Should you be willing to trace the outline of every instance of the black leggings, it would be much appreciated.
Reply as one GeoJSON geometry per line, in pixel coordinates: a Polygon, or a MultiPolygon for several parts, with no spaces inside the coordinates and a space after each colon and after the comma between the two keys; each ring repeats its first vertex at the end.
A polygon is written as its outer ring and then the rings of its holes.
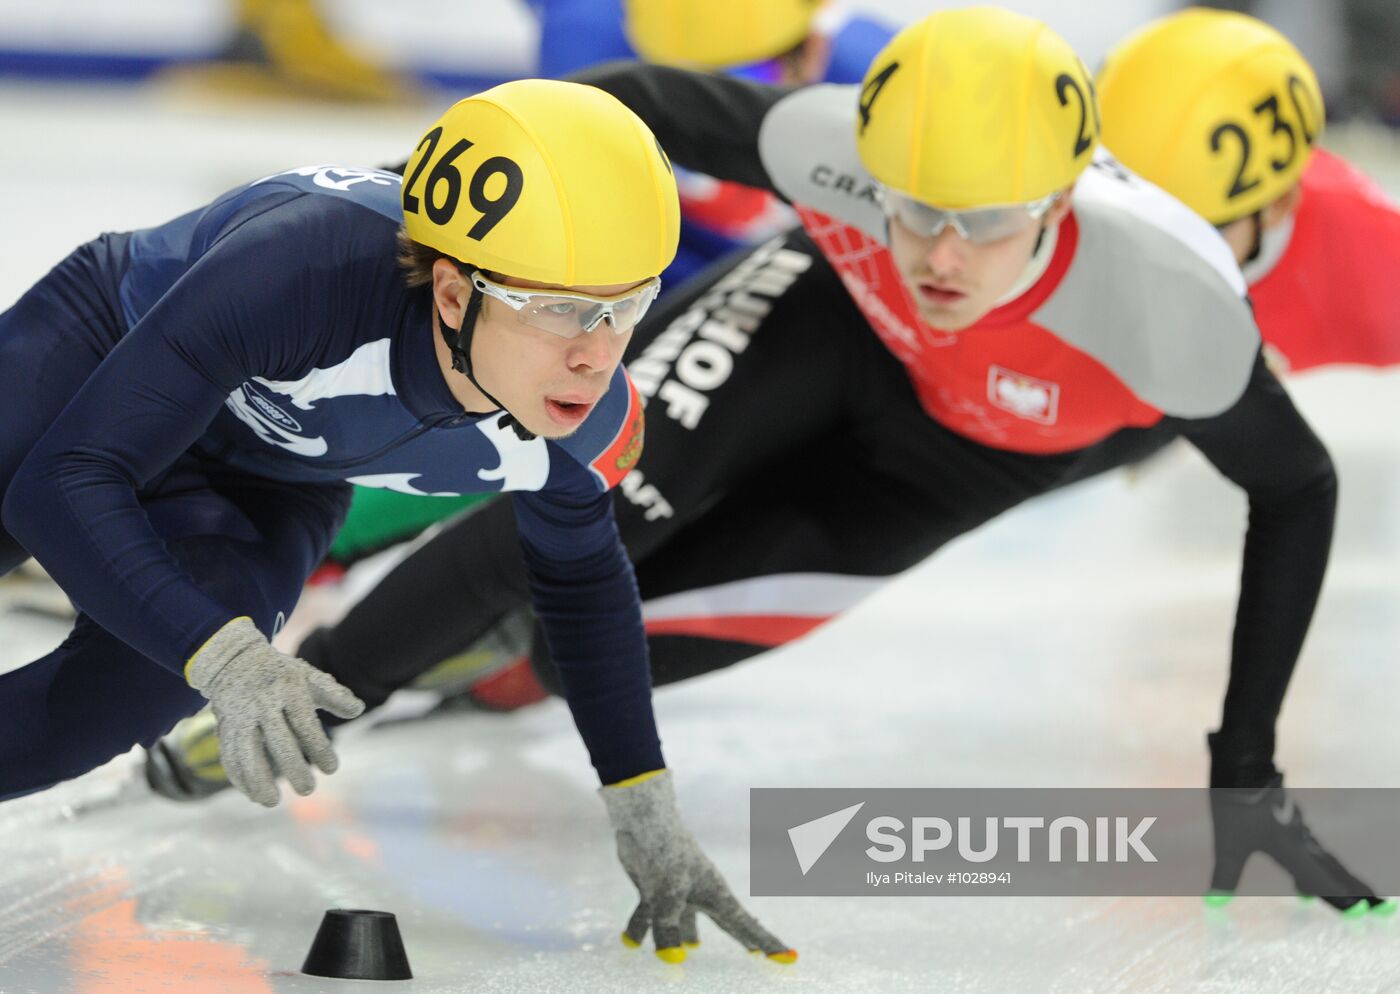
{"type": "MultiPolygon", "coordinates": [[[[1165,428],[1127,431],[1092,449],[1043,457],[984,447],[943,428],[923,411],[904,370],[871,332],[838,279],[803,233],[796,232],[728,258],[662,300],[637,333],[629,368],[648,401],[645,450],[640,465],[615,493],[617,521],[647,606],[653,681],[662,684],[735,663],[800,634],[849,606],[884,580],[920,562],[947,542],[1031,497],[1148,454],[1174,436],[1165,428]]],[[[374,705],[444,659],[468,648],[504,616],[530,606],[509,498],[467,512],[403,561],[336,626],[309,635],[299,652],[374,705]]],[[[558,690],[546,648],[539,638],[532,658],[543,683],[558,690]]]]}

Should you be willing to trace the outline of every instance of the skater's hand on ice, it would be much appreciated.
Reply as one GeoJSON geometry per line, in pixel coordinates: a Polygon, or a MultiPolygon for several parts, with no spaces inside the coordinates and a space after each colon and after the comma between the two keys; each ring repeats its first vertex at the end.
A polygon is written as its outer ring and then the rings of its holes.
{"type": "Polygon", "coordinates": [[[641,898],[623,934],[623,942],[635,949],[651,929],[658,957],[669,963],[684,962],[685,947],[699,945],[695,913],[702,912],[752,952],[760,952],[776,962],[792,963],[798,954],[772,934],[741,906],[719,873],[680,820],[669,770],[662,770],[600,789],[616,834],[619,857],[641,898]]]}
{"type": "Polygon", "coordinates": [[[1217,906],[1228,902],[1238,884],[1245,862],[1253,852],[1266,853],[1291,875],[1300,895],[1307,897],[1319,896],[1349,918],[1371,912],[1384,915],[1395,912],[1396,901],[1379,898],[1371,887],[1352,874],[1312,836],[1295,801],[1283,785],[1282,774],[1275,774],[1266,786],[1255,788],[1219,788],[1210,790],[1215,852],[1215,863],[1208,903],[1217,906]]]}
{"type": "Polygon", "coordinates": [[[209,700],[218,722],[223,765],[231,783],[250,799],[270,808],[278,803],[277,775],[283,775],[298,794],[307,795],[315,788],[308,760],[327,775],[338,768],[338,760],[318,718],[318,708],[345,719],[360,716],[365,704],[328,674],[273,648],[248,618],[238,618],[220,629],[186,664],[187,681],[209,700]]]}

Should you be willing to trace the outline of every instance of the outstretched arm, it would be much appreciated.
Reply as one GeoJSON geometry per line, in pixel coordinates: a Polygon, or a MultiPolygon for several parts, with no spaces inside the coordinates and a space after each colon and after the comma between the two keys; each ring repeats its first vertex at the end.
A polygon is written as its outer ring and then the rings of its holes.
{"type": "Polygon", "coordinates": [[[778,192],[760,156],[759,132],[767,113],[792,89],[766,85],[725,76],[633,62],[611,62],[574,75],[573,80],[596,86],[616,96],[647,124],[676,165],[724,180],[778,192]]]}
{"type": "Polygon", "coordinates": [[[1246,491],[1250,505],[1229,679],[1220,728],[1213,738],[1212,784],[1217,787],[1263,786],[1274,774],[1273,762],[1275,725],[1293,669],[1310,624],[1330,553],[1337,492],[1337,479],[1326,449],[1293,405],[1281,384],[1258,356],[1244,394],[1227,412],[1209,419],[1182,422],[1184,433],[1219,471],[1246,491]]]}
{"type": "Polygon", "coordinates": [[[791,962],[797,955],[743,908],[679,817],[670,771],[664,768],[651,702],[651,684],[639,598],[632,569],[615,528],[611,498],[580,470],[564,475],[546,492],[517,494],[515,508],[533,600],[558,669],[563,692],[604,787],[600,790],[615,830],[619,858],[638,891],[640,900],[623,934],[624,943],[636,947],[651,930],[658,957],[673,963],[685,959],[684,943],[696,941],[695,914],[701,910],[745,947],[781,962],[791,962]]]}

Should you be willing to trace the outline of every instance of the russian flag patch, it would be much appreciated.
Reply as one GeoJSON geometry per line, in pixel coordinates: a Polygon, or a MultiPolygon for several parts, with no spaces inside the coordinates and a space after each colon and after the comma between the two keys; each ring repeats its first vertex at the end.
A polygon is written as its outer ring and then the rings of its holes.
{"type": "Polygon", "coordinates": [[[618,485],[622,479],[639,461],[643,449],[645,420],[643,407],[640,396],[630,377],[623,375],[628,391],[627,409],[613,438],[602,452],[590,462],[589,467],[608,491],[618,485]]]}

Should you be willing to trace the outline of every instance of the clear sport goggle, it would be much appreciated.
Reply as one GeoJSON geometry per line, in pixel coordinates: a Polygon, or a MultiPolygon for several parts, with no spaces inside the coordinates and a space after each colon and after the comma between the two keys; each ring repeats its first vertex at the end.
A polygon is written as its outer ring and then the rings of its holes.
{"type": "Polygon", "coordinates": [[[1061,196],[1059,191],[1037,200],[1021,204],[962,210],[947,210],[930,205],[887,188],[881,188],[881,199],[886,216],[921,238],[935,238],[950,226],[963,238],[974,243],[993,242],[1034,228],[1061,196]]]}
{"type": "Polygon", "coordinates": [[[483,294],[499,300],[517,313],[518,321],[566,339],[572,339],[594,330],[605,319],[615,334],[621,335],[631,331],[645,314],[659,293],[662,284],[658,276],[624,293],[606,297],[565,290],[536,290],[502,285],[475,271],[471,277],[474,287],[483,294]]]}

